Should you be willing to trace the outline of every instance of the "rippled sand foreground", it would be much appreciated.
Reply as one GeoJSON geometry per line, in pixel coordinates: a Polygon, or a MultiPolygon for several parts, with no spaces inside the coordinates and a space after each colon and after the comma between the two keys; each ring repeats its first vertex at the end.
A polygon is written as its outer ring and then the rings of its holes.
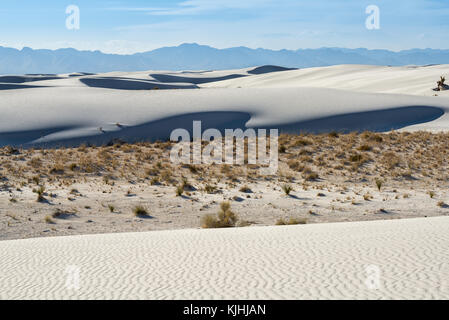
{"type": "Polygon", "coordinates": [[[449,217],[437,217],[383,221],[358,222],[275,227],[260,227],[206,230],[185,230],[61,237],[5,241],[0,242],[0,298],[5,299],[449,299],[449,217]]]}

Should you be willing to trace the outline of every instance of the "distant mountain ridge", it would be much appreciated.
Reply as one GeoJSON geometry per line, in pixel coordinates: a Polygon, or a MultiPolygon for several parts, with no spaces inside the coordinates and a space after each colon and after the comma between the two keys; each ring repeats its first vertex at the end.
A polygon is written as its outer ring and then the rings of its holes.
{"type": "Polygon", "coordinates": [[[97,51],[80,51],[71,48],[54,50],[40,49],[36,50],[26,47],[21,50],[0,46],[0,74],[50,74],[80,72],[91,72],[95,73],[117,71],[170,70],[189,70],[230,69],[266,65],[277,65],[292,68],[300,68],[326,66],[340,64],[392,65],[390,66],[412,65],[449,64],[449,50],[431,49],[414,49],[397,52],[382,50],[331,48],[289,50],[252,49],[245,47],[236,47],[224,49],[218,49],[208,46],[193,43],[172,47],[165,47],[146,52],[129,55],[108,54],[97,51]]]}

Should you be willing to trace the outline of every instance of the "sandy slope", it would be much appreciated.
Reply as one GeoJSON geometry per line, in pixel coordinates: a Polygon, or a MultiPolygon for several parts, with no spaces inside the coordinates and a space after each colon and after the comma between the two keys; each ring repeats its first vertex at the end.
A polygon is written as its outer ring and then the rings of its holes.
{"type": "Polygon", "coordinates": [[[189,230],[49,238],[6,241],[0,242],[0,298],[8,299],[199,299],[445,299],[449,298],[449,266],[447,260],[449,253],[449,217],[403,220],[328,224],[284,227],[261,227],[213,230],[189,230]],[[79,267],[80,290],[66,288],[66,268],[71,265],[79,267]],[[366,285],[367,273],[366,266],[376,265],[380,271],[380,287],[376,289],[366,285]]]}
{"type": "Polygon", "coordinates": [[[447,114],[449,103],[446,92],[438,93],[436,98],[432,89],[440,75],[449,72],[448,66],[404,67],[345,66],[279,71],[275,67],[252,68],[226,71],[176,72],[153,71],[130,73],[117,72],[98,75],[23,76],[7,76],[0,78],[0,145],[26,145],[39,143],[78,144],[82,142],[105,143],[117,138],[128,141],[152,139],[167,139],[172,130],[179,127],[190,128],[193,120],[203,120],[205,127],[225,128],[260,127],[276,127],[285,132],[307,131],[311,132],[365,130],[386,131],[403,128],[438,130],[447,130],[449,126],[447,114]],[[225,121],[219,122],[220,118],[209,112],[221,112],[226,114],[225,121]],[[171,90],[149,90],[154,88],[171,90]]]}
{"type": "Polygon", "coordinates": [[[436,93],[442,96],[449,96],[449,91],[443,92],[436,92],[431,89],[436,88],[436,81],[439,80],[440,76],[449,74],[449,65],[415,66],[394,67],[384,66],[354,65],[337,65],[335,66],[300,69],[275,73],[270,73],[249,77],[229,80],[205,84],[201,87],[220,87],[224,88],[247,87],[261,87],[265,88],[274,87],[306,87],[329,88],[363,92],[392,93],[433,96],[436,93]]]}

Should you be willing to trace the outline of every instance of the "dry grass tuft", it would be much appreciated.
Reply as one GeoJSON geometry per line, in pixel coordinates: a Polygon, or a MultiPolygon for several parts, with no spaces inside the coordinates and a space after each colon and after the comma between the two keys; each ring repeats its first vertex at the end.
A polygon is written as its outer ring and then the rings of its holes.
{"type": "Polygon", "coordinates": [[[238,218],[235,213],[231,210],[229,202],[222,202],[220,206],[220,210],[216,216],[212,215],[207,215],[203,216],[201,223],[202,228],[222,228],[235,227],[238,220],[238,218]]]}

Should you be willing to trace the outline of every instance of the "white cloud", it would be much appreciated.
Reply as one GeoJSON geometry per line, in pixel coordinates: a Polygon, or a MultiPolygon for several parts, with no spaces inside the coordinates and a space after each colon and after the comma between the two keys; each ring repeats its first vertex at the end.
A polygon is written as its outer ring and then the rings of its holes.
{"type": "Polygon", "coordinates": [[[145,12],[151,15],[193,15],[226,9],[246,9],[257,8],[276,2],[273,0],[247,0],[245,1],[239,0],[187,0],[182,2],[181,2],[176,6],[169,8],[165,7],[145,7],[137,8],[127,7],[109,8],[109,10],[128,11],[136,11],[145,12]]]}

